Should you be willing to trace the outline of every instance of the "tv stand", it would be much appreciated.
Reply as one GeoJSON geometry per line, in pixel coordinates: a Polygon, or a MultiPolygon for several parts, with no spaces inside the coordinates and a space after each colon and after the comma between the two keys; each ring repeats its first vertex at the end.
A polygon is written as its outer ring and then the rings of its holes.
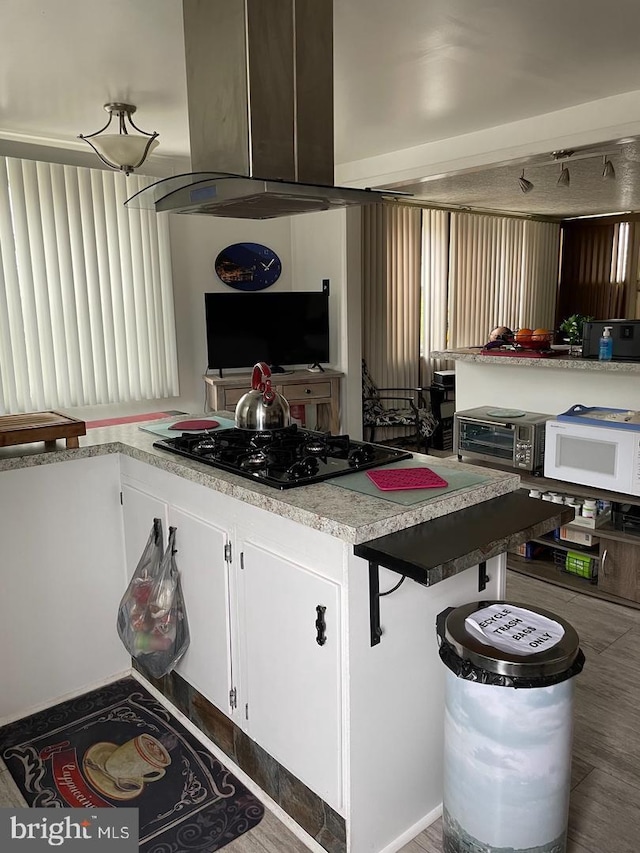
{"type": "Polygon", "coordinates": [[[324,373],[325,371],[323,367],[318,363],[317,362],[312,364],[307,368],[307,371],[314,373],[324,373]]]}
{"type": "Polygon", "coordinates": [[[289,373],[292,371],[287,371],[281,366],[277,364],[272,364],[268,366],[272,374],[284,374],[289,373]]]}
{"type": "MultiPolygon", "coordinates": [[[[283,374],[274,374],[272,381],[273,388],[284,396],[291,405],[317,405],[317,425],[319,429],[328,431],[335,436],[340,432],[340,381],[344,374],[338,371],[326,369],[318,374],[305,369],[283,374]]],[[[251,388],[251,373],[233,375],[222,378],[207,374],[203,376],[206,392],[206,412],[234,412],[239,399],[251,388]]],[[[307,423],[308,428],[314,428],[314,424],[307,423]]]]}

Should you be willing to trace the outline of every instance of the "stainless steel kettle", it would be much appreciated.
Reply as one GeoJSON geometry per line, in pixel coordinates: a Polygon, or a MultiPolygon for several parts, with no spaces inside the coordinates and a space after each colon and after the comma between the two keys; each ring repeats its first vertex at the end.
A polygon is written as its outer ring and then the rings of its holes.
{"type": "Polygon", "coordinates": [[[271,372],[267,364],[263,362],[259,362],[254,366],[252,374],[252,389],[240,398],[235,411],[235,424],[238,429],[257,431],[266,431],[280,429],[290,425],[290,407],[288,401],[271,387],[271,372]]]}

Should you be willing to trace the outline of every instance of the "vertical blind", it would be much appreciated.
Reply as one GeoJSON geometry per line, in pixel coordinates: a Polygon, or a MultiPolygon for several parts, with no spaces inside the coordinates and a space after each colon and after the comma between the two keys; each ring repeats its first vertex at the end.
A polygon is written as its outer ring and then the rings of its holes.
{"type": "Polygon", "coordinates": [[[431,384],[434,370],[448,369],[450,363],[442,359],[431,359],[430,352],[434,350],[441,351],[447,349],[448,321],[449,242],[449,220],[450,214],[446,211],[424,209],[422,213],[422,281],[421,372],[420,383],[424,388],[431,384]]]}
{"type": "Polygon", "coordinates": [[[421,210],[407,206],[375,204],[363,207],[363,315],[362,319],[363,355],[375,384],[382,387],[415,387],[419,384],[420,318],[421,210]]]}
{"type": "Polygon", "coordinates": [[[504,324],[512,328],[553,328],[557,288],[559,229],[558,224],[455,212],[451,214],[449,286],[449,332],[448,343],[451,348],[481,345],[487,341],[489,333],[495,326],[504,324]]]}
{"type": "Polygon", "coordinates": [[[553,328],[557,293],[560,230],[558,224],[503,217],[424,209],[398,205],[371,205],[363,208],[363,354],[375,383],[383,387],[429,386],[433,370],[446,367],[449,363],[430,359],[430,351],[469,346],[485,344],[493,327],[504,324],[512,328],[553,328]]]}
{"type": "Polygon", "coordinates": [[[0,157],[0,410],[7,413],[159,398],[178,395],[177,355],[167,216],[124,208],[124,201],[150,182],[145,177],[62,165],[0,157]]]}
{"type": "Polygon", "coordinates": [[[635,287],[629,247],[630,237],[630,222],[575,220],[562,225],[563,240],[562,257],[557,317],[559,322],[574,313],[601,318],[625,316],[628,289],[635,287]]]}

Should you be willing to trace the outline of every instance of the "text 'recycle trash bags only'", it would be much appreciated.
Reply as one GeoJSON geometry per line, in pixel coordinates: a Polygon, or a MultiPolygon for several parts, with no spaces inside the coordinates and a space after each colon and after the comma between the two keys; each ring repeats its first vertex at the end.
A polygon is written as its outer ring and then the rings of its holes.
{"type": "Polygon", "coordinates": [[[188,648],[190,639],[187,616],[175,556],[176,527],[170,527],[167,548],[163,551],[163,536],[161,519],[155,518],[149,538],[119,607],[117,622],[118,634],[126,649],[148,674],[158,679],[172,670],[188,648]]]}

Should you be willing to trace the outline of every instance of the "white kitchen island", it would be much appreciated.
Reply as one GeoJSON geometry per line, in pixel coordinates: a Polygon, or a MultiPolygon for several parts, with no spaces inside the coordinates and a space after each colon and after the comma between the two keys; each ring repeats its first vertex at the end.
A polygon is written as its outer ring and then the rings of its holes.
{"type": "MultiPolygon", "coordinates": [[[[0,608],[5,654],[0,722],[9,721],[118,677],[132,665],[114,630],[118,604],[156,516],[177,527],[177,555],[191,631],[191,646],[175,672],[151,685],[202,732],[229,768],[247,776],[304,830],[303,836],[312,849],[356,853],[396,850],[440,815],[444,668],[438,657],[434,620],[441,610],[473,600],[504,597],[505,547],[558,526],[558,518],[528,519],[525,511],[514,529],[504,530],[503,504],[520,485],[517,474],[479,470],[485,482],[409,506],[349,490],[329,482],[280,491],[154,448],[154,436],[131,425],[90,430],[78,450],[43,451],[38,445],[0,450],[4,595],[0,608]],[[404,556],[393,535],[422,530],[425,542],[413,575],[392,594],[379,598],[379,643],[372,640],[371,578],[375,576],[381,594],[397,584],[404,556]],[[484,538],[477,540],[478,513],[487,509],[484,538]],[[465,543],[466,519],[475,532],[465,543]]],[[[437,469],[473,470],[451,460],[437,460],[437,469]]],[[[435,459],[415,456],[436,466],[435,459]]]]}

